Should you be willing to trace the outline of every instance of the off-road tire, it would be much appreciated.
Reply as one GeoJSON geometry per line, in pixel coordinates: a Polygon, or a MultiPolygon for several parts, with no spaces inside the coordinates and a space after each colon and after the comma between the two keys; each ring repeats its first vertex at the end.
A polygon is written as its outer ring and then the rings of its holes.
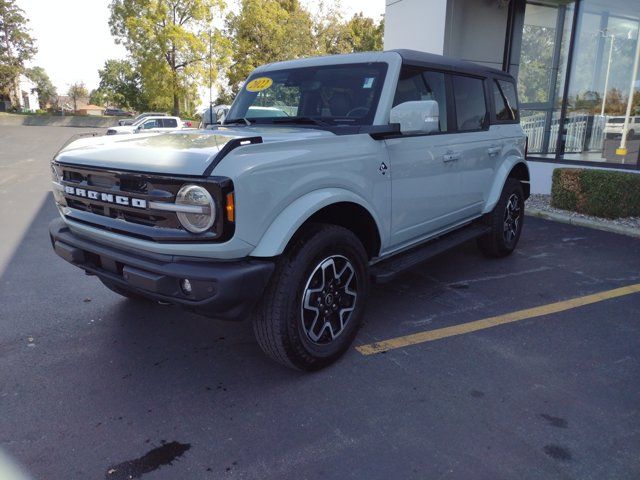
{"type": "Polygon", "coordinates": [[[301,370],[311,371],[320,369],[333,363],[348,349],[356,334],[362,317],[369,288],[369,280],[367,268],[368,258],[362,243],[351,231],[339,226],[324,224],[312,224],[293,240],[292,244],[278,260],[273,276],[253,314],[253,325],[255,336],[260,347],[269,357],[285,366],[301,370]],[[302,302],[327,303],[331,290],[337,293],[339,311],[332,311],[325,317],[320,309],[313,324],[314,313],[302,302]],[[322,329],[323,337],[316,340],[328,343],[315,343],[310,337],[315,334],[313,325],[322,329]],[[332,262],[332,272],[343,271],[343,276],[327,280],[332,262]],[[344,325],[338,323],[334,333],[333,323],[341,318],[345,318],[344,325]],[[343,317],[343,312],[351,311],[343,317]],[[337,266],[342,261],[342,267],[337,266]]]}
{"type": "Polygon", "coordinates": [[[491,232],[478,238],[477,243],[478,247],[483,254],[490,257],[504,257],[512,253],[516,247],[521,234],[523,225],[525,204],[524,203],[524,192],[521,183],[516,179],[508,178],[504,186],[499,200],[493,210],[484,218],[484,222],[491,227],[491,232]],[[514,234],[512,230],[507,235],[507,225],[509,212],[508,203],[513,202],[513,198],[517,198],[518,213],[517,226],[514,234]]]}
{"type": "Polygon", "coordinates": [[[122,288],[107,280],[100,278],[98,279],[109,289],[115,293],[126,298],[137,301],[151,301],[142,295],[136,293],[122,288]]]}

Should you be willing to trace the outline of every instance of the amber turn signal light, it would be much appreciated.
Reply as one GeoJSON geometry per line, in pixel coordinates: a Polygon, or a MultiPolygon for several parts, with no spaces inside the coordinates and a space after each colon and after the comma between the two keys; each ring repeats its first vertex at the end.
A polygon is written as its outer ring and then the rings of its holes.
{"type": "Polygon", "coordinates": [[[235,203],[234,194],[233,192],[226,194],[226,208],[227,220],[231,222],[235,222],[235,203]]]}

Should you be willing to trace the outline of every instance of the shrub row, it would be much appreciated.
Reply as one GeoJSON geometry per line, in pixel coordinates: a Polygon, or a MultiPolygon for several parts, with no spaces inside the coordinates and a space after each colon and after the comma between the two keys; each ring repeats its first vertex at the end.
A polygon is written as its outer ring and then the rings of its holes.
{"type": "Polygon", "coordinates": [[[551,203],[553,207],[605,218],[616,218],[634,216],[640,216],[640,174],[592,169],[582,169],[562,168],[554,170],[552,180],[551,203]]]}

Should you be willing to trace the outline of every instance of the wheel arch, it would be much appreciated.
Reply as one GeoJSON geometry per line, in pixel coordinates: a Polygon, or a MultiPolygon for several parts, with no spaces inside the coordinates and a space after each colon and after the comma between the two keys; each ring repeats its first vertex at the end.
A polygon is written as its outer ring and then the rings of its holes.
{"type": "Polygon", "coordinates": [[[293,239],[312,223],[324,223],[342,226],[353,232],[361,241],[370,258],[378,256],[382,242],[380,223],[372,208],[359,196],[349,191],[340,189],[328,189],[312,192],[299,198],[284,209],[271,224],[255,248],[249,255],[256,257],[272,257],[282,254],[293,239]]]}
{"type": "Polygon", "coordinates": [[[520,181],[525,195],[525,199],[530,196],[530,173],[526,161],[520,157],[514,157],[509,158],[501,165],[496,174],[495,179],[487,199],[483,213],[487,213],[492,211],[499,199],[503,188],[508,178],[514,178],[520,181]]]}

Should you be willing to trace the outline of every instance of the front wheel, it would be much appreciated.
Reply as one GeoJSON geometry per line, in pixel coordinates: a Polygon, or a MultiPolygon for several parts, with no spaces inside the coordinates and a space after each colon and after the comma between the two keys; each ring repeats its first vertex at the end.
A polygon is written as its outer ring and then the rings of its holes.
{"type": "Polygon", "coordinates": [[[261,302],[255,310],[253,323],[256,339],[263,351],[274,360],[286,366],[303,370],[317,370],[334,362],[346,351],[354,339],[363,314],[369,283],[367,272],[367,256],[361,243],[351,231],[335,225],[313,225],[303,233],[279,260],[276,270],[261,302]]]}
{"type": "Polygon", "coordinates": [[[477,244],[482,253],[491,257],[503,257],[511,254],[516,247],[522,231],[525,205],[524,193],[521,183],[516,179],[508,178],[503,188],[500,199],[492,212],[488,214],[485,220],[491,228],[490,233],[478,238],[477,244]]]}

